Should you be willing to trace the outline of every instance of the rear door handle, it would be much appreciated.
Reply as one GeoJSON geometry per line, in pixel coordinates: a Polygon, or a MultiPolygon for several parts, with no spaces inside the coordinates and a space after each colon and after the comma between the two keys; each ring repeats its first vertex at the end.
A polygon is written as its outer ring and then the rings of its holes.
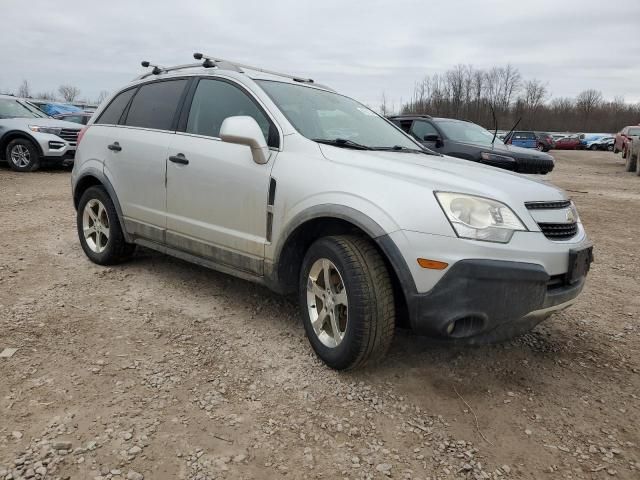
{"type": "Polygon", "coordinates": [[[120,151],[123,149],[117,141],[112,144],[108,145],[107,149],[114,151],[120,151]]]}
{"type": "Polygon", "coordinates": [[[174,156],[170,156],[169,159],[171,162],[180,164],[185,165],[189,165],[189,160],[182,154],[180,153],[174,156]]]}

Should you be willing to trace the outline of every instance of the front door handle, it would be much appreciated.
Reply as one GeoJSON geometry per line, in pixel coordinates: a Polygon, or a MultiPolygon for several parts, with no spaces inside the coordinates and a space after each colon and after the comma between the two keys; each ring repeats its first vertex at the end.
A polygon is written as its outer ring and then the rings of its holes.
{"type": "Polygon", "coordinates": [[[185,165],[189,165],[189,160],[182,154],[180,153],[174,156],[170,156],[169,159],[171,162],[180,164],[185,165]]]}
{"type": "Polygon", "coordinates": [[[123,149],[117,141],[112,144],[108,145],[107,149],[114,151],[120,151],[123,149]]]}

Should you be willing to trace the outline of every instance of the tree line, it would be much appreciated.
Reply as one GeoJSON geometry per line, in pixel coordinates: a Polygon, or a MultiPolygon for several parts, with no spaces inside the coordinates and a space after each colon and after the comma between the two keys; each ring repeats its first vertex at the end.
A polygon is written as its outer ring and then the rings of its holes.
{"type": "Polygon", "coordinates": [[[23,80],[19,87],[15,91],[7,90],[0,92],[6,94],[14,95],[21,98],[54,101],[59,101],[68,103],[99,104],[110,94],[105,90],[101,91],[98,96],[94,101],[80,97],[81,91],[78,87],[70,84],[66,84],[60,85],[56,91],[46,91],[34,92],[30,84],[27,80],[23,80]]]}
{"type": "MultiPolygon", "coordinates": [[[[401,105],[401,113],[415,113],[468,120],[490,129],[494,128],[492,108],[497,118],[499,129],[509,130],[517,120],[521,119],[518,129],[545,131],[592,132],[617,132],[624,126],[640,123],[640,104],[628,104],[620,96],[611,101],[605,100],[600,91],[589,89],[582,92],[574,98],[564,97],[552,98],[547,84],[535,79],[525,80],[517,69],[509,64],[503,67],[494,67],[488,70],[478,69],[468,65],[459,65],[441,74],[437,73],[426,77],[416,83],[409,101],[401,105]]],[[[383,114],[390,113],[386,97],[383,92],[380,109],[383,114]]]]}

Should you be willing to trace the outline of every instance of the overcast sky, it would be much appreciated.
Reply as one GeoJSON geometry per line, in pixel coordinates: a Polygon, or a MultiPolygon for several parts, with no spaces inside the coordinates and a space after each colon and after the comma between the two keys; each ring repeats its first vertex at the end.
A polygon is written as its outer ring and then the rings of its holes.
{"type": "Polygon", "coordinates": [[[596,0],[390,0],[316,1],[294,0],[181,0],[177,1],[107,0],[0,0],[0,90],[16,90],[24,78],[30,82],[33,92],[54,91],[63,83],[79,86],[82,97],[96,98],[101,90],[113,91],[141,72],[140,61],[145,59],[162,64],[188,63],[195,51],[313,78],[377,108],[383,91],[396,104],[409,98],[415,81],[460,63],[482,68],[511,63],[526,77],[546,81],[553,96],[573,96],[588,88],[600,89],[607,100],[619,95],[631,102],[640,101],[640,0],[616,0],[610,3],[596,0]]]}

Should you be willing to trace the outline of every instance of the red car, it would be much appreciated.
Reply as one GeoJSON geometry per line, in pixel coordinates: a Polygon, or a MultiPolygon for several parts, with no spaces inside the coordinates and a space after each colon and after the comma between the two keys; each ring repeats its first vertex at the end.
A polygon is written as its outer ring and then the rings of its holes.
{"type": "Polygon", "coordinates": [[[579,136],[569,136],[555,140],[554,149],[563,150],[573,150],[582,148],[582,144],[579,136]]]}
{"type": "Polygon", "coordinates": [[[626,158],[627,151],[628,145],[633,139],[637,140],[640,136],[640,125],[636,126],[626,126],[618,133],[616,135],[613,149],[614,153],[622,152],[623,158],[626,158]]]}

